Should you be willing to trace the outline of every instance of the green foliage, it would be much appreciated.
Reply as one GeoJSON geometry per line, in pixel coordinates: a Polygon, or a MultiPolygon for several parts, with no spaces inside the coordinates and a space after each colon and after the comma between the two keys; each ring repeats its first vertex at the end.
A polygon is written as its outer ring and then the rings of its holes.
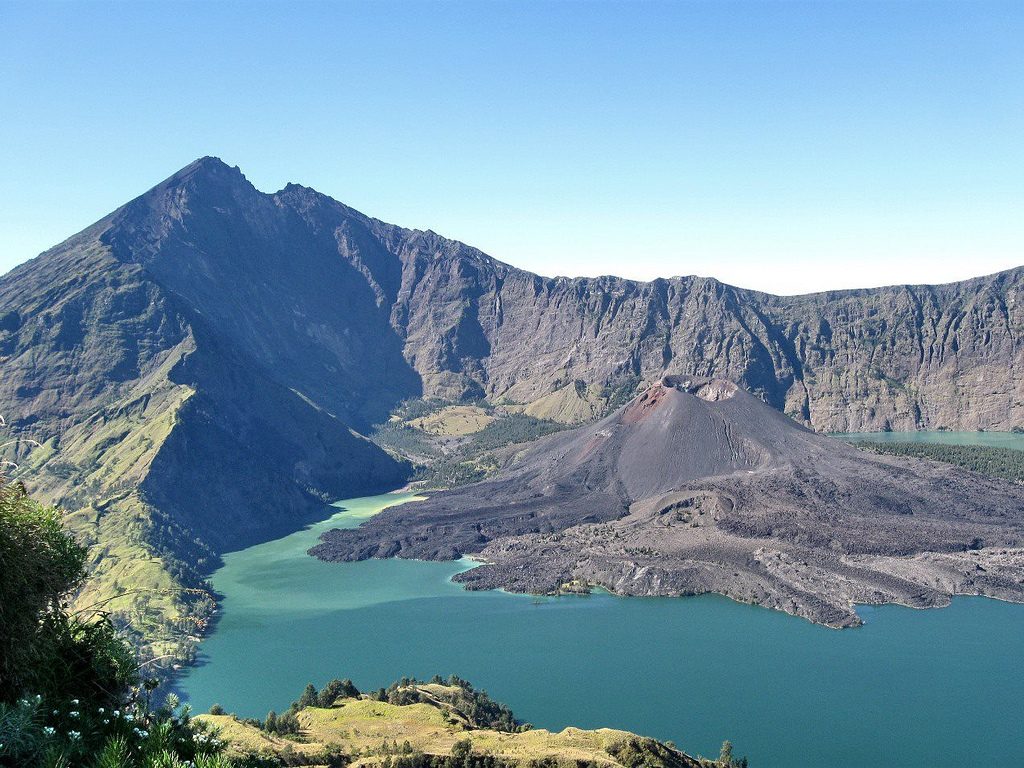
{"type": "Polygon", "coordinates": [[[436,453],[432,438],[419,430],[406,426],[399,421],[376,426],[370,438],[382,448],[396,455],[417,461],[433,457],[436,453]]]}
{"type": "Polygon", "coordinates": [[[566,429],[567,425],[522,414],[496,412],[493,406],[483,401],[472,403],[496,418],[478,432],[460,437],[437,437],[408,426],[408,421],[430,415],[453,404],[442,400],[430,399],[406,401],[395,410],[392,420],[374,427],[371,439],[381,447],[413,462],[416,468],[411,480],[432,488],[449,488],[481,481],[498,469],[499,463],[492,453],[508,446],[532,441],[548,434],[566,429]]]}
{"type": "Polygon", "coordinates": [[[59,510],[42,506],[28,497],[20,483],[0,483],[0,701],[10,703],[27,692],[37,693],[50,702],[71,697],[98,706],[118,701],[136,677],[137,665],[133,655],[105,613],[81,616],[67,612],[67,596],[83,582],[86,553],[62,527],[59,510]]]}
{"type": "Polygon", "coordinates": [[[947,463],[975,472],[1020,483],[1024,481],[1024,451],[1006,448],[983,446],[904,442],[866,442],[862,441],[853,443],[856,447],[879,454],[914,457],[947,463]]]}
{"type": "Polygon", "coordinates": [[[729,740],[725,740],[722,744],[719,756],[716,761],[701,760],[701,765],[716,768],[748,768],[748,761],[746,757],[735,758],[733,754],[733,746],[729,740]]]}
{"type": "Polygon", "coordinates": [[[428,398],[424,399],[412,399],[403,401],[394,412],[394,415],[404,421],[408,421],[430,415],[454,403],[437,398],[428,398]]]}
{"type": "Polygon", "coordinates": [[[335,701],[340,698],[353,698],[359,696],[359,692],[350,679],[341,680],[333,679],[326,684],[320,691],[317,698],[317,706],[324,708],[332,706],[335,701]]]}
{"type": "Polygon", "coordinates": [[[260,726],[265,732],[281,735],[297,734],[300,729],[299,723],[296,714],[295,703],[292,709],[279,716],[272,709],[260,726]]]}
{"type": "Polygon", "coordinates": [[[733,751],[732,745],[729,740],[725,740],[722,744],[718,761],[721,765],[728,766],[732,765],[733,757],[732,753],[733,751]]]}
{"type": "Polygon", "coordinates": [[[156,680],[134,689],[139,667],[131,649],[104,613],[82,616],[67,610],[68,593],[83,584],[85,552],[62,527],[59,511],[43,507],[28,498],[21,484],[0,483],[0,679],[0,765],[73,768],[226,768],[222,743],[201,724],[192,721],[190,711],[171,694],[163,707],[151,712],[148,702],[156,680]]]}
{"type": "Polygon", "coordinates": [[[638,737],[630,738],[608,747],[606,751],[627,768],[685,768],[688,764],[687,759],[679,752],[653,739],[638,737]]]}
{"type": "Polygon", "coordinates": [[[493,700],[485,691],[477,690],[467,681],[453,675],[444,684],[448,689],[437,691],[433,691],[428,695],[418,688],[425,683],[412,678],[403,678],[377,693],[374,697],[391,704],[401,706],[423,702],[433,699],[444,702],[467,718],[475,727],[492,729],[512,733],[527,730],[531,727],[517,721],[512,712],[507,706],[493,700]]]}
{"type": "Polygon", "coordinates": [[[307,707],[314,707],[318,705],[319,697],[317,689],[312,683],[308,683],[299,699],[292,706],[293,709],[299,709],[307,707]]]}
{"type": "Polygon", "coordinates": [[[50,653],[43,669],[36,674],[37,687],[47,698],[58,698],[69,694],[99,706],[116,702],[122,699],[129,686],[137,681],[138,663],[130,647],[120,635],[108,616],[102,614],[84,620],[58,612],[47,617],[43,623],[44,632],[49,638],[50,653]]]}
{"type": "Polygon", "coordinates": [[[521,414],[511,414],[503,418],[494,421],[474,436],[472,451],[477,455],[515,444],[530,442],[539,438],[568,428],[566,425],[521,414]]]}
{"type": "Polygon", "coordinates": [[[497,418],[480,431],[468,437],[460,443],[455,451],[447,455],[437,457],[428,464],[418,467],[412,479],[429,487],[449,488],[481,481],[498,469],[499,464],[492,453],[512,445],[527,443],[553,433],[567,429],[566,425],[521,414],[508,414],[497,418]]]}
{"type": "Polygon", "coordinates": [[[606,387],[602,391],[602,396],[606,401],[606,411],[609,413],[617,409],[631,400],[637,393],[637,389],[641,382],[640,377],[633,375],[629,375],[606,387]]]}
{"type": "Polygon", "coordinates": [[[109,739],[104,747],[97,760],[96,764],[96,768],[123,768],[130,764],[131,754],[127,740],[122,736],[114,736],[109,739]]]}
{"type": "Polygon", "coordinates": [[[458,457],[439,459],[429,465],[418,467],[411,478],[412,482],[421,482],[428,487],[441,488],[450,488],[466,485],[484,480],[497,466],[493,461],[487,461],[488,457],[483,457],[483,461],[479,462],[464,459],[461,453],[458,457]]]}
{"type": "MultiPolygon", "coordinates": [[[[470,752],[464,755],[455,755],[454,750],[463,742],[455,742],[452,755],[429,755],[417,752],[406,755],[387,756],[381,763],[382,768],[513,768],[519,763],[487,754],[474,754],[470,752]]],[[[572,768],[591,768],[590,764],[581,764],[577,761],[573,761],[572,768]]],[[[595,764],[592,768],[599,768],[595,764]]]]}
{"type": "Polygon", "coordinates": [[[54,643],[64,641],[53,636],[54,627],[48,619],[60,613],[65,596],[84,579],[85,552],[63,530],[58,509],[42,506],[28,497],[21,483],[8,483],[0,480],[0,701],[11,702],[23,691],[38,684],[40,676],[47,673],[47,664],[54,652],[54,643]]]}
{"type": "Polygon", "coordinates": [[[129,697],[119,708],[98,707],[78,699],[71,699],[55,704],[38,695],[9,704],[0,704],[0,765],[16,765],[87,766],[91,768],[186,768],[193,762],[197,768],[227,768],[231,765],[222,754],[225,745],[204,724],[192,720],[188,707],[180,707],[173,697],[168,697],[169,704],[150,712],[137,698],[129,697]]]}

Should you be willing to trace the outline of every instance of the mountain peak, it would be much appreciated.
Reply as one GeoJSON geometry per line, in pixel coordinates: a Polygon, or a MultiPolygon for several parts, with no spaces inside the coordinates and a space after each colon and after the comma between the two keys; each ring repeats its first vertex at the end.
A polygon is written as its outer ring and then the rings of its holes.
{"type": "Polygon", "coordinates": [[[229,180],[229,179],[247,181],[239,166],[230,166],[218,157],[212,156],[204,156],[185,166],[170,177],[165,183],[181,182],[194,179],[229,180]]]}

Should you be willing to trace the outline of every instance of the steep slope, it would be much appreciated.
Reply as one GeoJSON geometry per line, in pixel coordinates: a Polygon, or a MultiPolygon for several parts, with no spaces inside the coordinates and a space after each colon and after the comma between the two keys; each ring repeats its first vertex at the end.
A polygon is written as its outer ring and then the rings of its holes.
{"type": "Polygon", "coordinates": [[[727,381],[667,377],[603,421],[536,441],[493,480],[433,495],[429,500],[388,509],[356,530],[330,530],[312,553],[331,561],[395,556],[445,560],[476,553],[487,563],[458,577],[472,587],[545,592],[599,585],[622,594],[666,595],[716,592],[781,609],[836,627],[858,623],[853,602],[895,602],[919,606],[946,604],[950,594],[984,594],[1024,602],[1024,488],[932,462],[875,456],[806,429],[727,381]]]}

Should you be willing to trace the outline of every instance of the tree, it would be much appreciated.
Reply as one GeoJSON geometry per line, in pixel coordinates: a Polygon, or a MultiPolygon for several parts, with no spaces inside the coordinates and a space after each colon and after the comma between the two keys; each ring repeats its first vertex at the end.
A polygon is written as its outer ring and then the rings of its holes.
{"type": "Polygon", "coordinates": [[[733,764],[733,748],[731,743],[729,740],[725,740],[722,744],[718,760],[719,764],[725,768],[730,768],[733,764]]]}
{"type": "Polygon", "coordinates": [[[278,730],[278,717],[275,711],[271,710],[267,715],[264,722],[264,730],[270,733],[276,733],[278,730]]]}
{"type": "Polygon", "coordinates": [[[318,706],[322,708],[329,708],[338,698],[354,698],[361,695],[350,679],[341,680],[333,679],[327,683],[318,695],[318,706]]]}
{"type": "Polygon", "coordinates": [[[61,528],[58,510],[46,508],[29,499],[22,483],[6,483],[0,480],[0,701],[12,701],[28,686],[34,684],[42,659],[50,649],[43,634],[43,622],[50,614],[60,610],[62,597],[80,583],[84,575],[85,554],[61,528]]]}
{"type": "Polygon", "coordinates": [[[463,759],[467,758],[472,753],[472,743],[470,739],[466,738],[457,741],[452,745],[451,754],[454,758],[463,759]]]}
{"type": "Polygon", "coordinates": [[[60,511],[54,507],[45,507],[28,497],[22,484],[0,480],[0,702],[11,702],[28,691],[51,698],[75,696],[94,702],[115,701],[136,678],[137,665],[132,652],[103,613],[88,617],[67,612],[67,597],[84,579],[85,552],[62,527],[60,511]]]}
{"type": "Polygon", "coordinates": [[[308,683],[303,693],[296,704],[296,709],[301,709],[307,707],[315,707],[318,705],[319,697],[316,687],[312,683],[308,683]]]}

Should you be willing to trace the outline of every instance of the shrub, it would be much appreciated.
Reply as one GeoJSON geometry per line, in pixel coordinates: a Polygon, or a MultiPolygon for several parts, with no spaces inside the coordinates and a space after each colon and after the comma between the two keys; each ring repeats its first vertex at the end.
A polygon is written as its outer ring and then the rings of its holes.
{"type": "Polygon", "coordinates": [[[29,498],[20,483],[9,483],[0,479],[0,701],[11,703],[25,690],[40,687],[40,676],[49,673],[48,664],[55,652],[55,645],[66,644],[67,636],[56,637],[55,633],[65,633],[69,628],[66,621],[51,621],[52,617],[63,615],[63,598],[84,579],[85,552],[62,528],[59,510],[42,506],[29,498]]]}

